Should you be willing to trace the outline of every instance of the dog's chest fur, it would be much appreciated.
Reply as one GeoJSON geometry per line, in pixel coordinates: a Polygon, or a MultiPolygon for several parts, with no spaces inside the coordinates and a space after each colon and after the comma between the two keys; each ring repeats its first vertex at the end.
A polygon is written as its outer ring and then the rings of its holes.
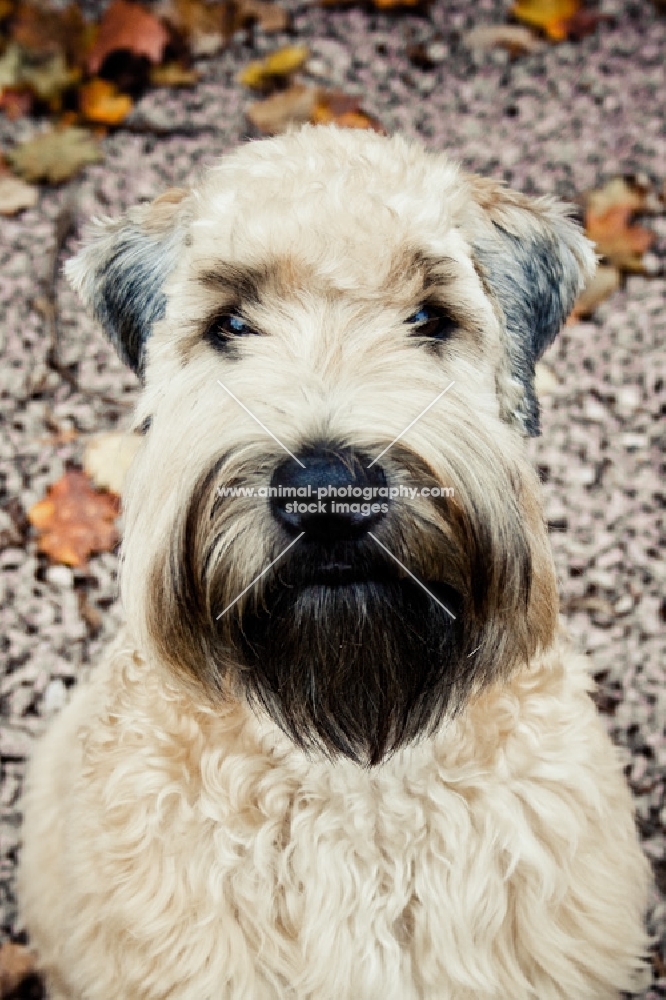
{"type": "MultiPolygon", "coordinates": [[[[465,716],[424,745],[403,751],[380,767],[367,771],[348,761],[309,761],[273,728],[236,703],[226,713],[196,703],[151,670],[121,644],[92,683],[69,707],[71,725],[81,725],[85,783],[68,789],[68,824],[96,824],[91,855],[66,858],[73,882],[100,887],[76,901],[104,925],[129,929],[117,959],[120,977],[131,967],[123,948],[138,949],[141,998],[289,998],[382,1000],[463,999],[494,996],[499,974],[512,990],[522,978],[526,997],[575,996],[552,991],[555,972],[573,985],[620,944],[606,937],[596,950],[588,944],[595,915],[575,910],[570,882],[594,882],[600,906],[623,905],[621,886],[610,883],[595,854],[620,867],[634,836],[629,824],[618,842],[599,845],[600,815],[614,809],[629,816],[614,754],[600,767],[599,745],[605,738],[587,694],[584,669],[563,671],[554,652],[531,673],[483,694],[465,716]],[[174,976],[169,993],[163,990],[173,960],[174,976]],[[569,747],[566,769],[561,766],[562,741],[569,747]]],[[[69,944],[84,949],[84,939],[69,944]]]]}

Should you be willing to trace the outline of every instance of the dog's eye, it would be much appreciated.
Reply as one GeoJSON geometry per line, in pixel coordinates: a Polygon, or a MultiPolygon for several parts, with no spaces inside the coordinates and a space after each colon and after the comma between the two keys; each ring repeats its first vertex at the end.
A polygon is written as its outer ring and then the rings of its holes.
{"type": "Polygon", "coordinates": [[[215,318],[210,325],[208,329],[208,335],[224,340],[240,336],[258,335],[258,332],[243,320],[240,316],[233,314],[226,314],[215,318]]]}
{"type": "Polygon", "coordinates": [[[457,324],[454,319],[443,310],[429,305],[423,305],[405,321],[414,328],[413,335],[438,340],[446,340],[456,328],[457,324]]]}

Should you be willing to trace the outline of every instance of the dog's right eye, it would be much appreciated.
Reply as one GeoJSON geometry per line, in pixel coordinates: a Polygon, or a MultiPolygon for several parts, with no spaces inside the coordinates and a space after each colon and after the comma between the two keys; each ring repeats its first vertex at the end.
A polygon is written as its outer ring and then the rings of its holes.
{"type": "Polygon", "coordinates": [[[208,336],[222,340],[228,340],[239,336],[258,335],[258,331],[247,324],[240,316],[233,314],[224,314],[214,319],[209,326],[207,332],[208,336]]]}

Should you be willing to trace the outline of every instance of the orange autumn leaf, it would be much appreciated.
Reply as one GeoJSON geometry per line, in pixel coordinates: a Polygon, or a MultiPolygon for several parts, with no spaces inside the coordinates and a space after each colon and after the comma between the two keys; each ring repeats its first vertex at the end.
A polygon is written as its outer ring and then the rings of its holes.
{"type": "Polygon", "coordinates": [[[115,524],[120,508],[120,498],[113,493],[96,491],[87,475],[79,470],[68,470],[48,491],[47,496],[32,507],[28,513],[29,522],[38,530],[38,550],[48,556],[51,561],[75,567],[83,567],[92,553],[113,550],[119,538],[115,524]]]}
{"type": "Polygon", "coordinates": [[[112,0],[99,25],[97,36],[87,58],[87,68],[92,75],[97,73],[108,55],[121,49],[129,51],[138,56],[144,55],[152,63],[160,63],[169,38],[167,29],[162,22],[149,11],[140,5],[126,0],[112,0]]]}
{"type": "Polygon", "coordinates": [[[119,93],[114,84],[108,81],[100,79],[93,79],[82,86],[79,93],[80,108],[85,118],[92,122],[109,125],[116,125],[121,123],[132,109],[133,105],[132,99],[127,95],[119,93]]]}
{"type": "Polygon", "coordinates": [[[341,127],[373,130],[385,135],[385,130],[379,121],[362,110],[358,98],[336,91],[321,91],[313,110],[311,120],[313,124],[321,125],[328,124],[335,124],[341,127]]]}
{"type": "Polygon", "coordinates": [[[585,201],[585,230],[589,238],[595,242],[597,251],[618,268],[638,273],[644,269],[643,255],[654,243],[655,233],[632,221],[636,213],[647,209],[646,192],[623,178],[612,178],[601,188],[588,192],[585,201]]]}
{"type": "Polygon", "coordinates": [[[510,12],[514,18],[531,26],[541,29],[552,41],[564,41],[568,36],[568,21],[577,14],[581,6],[581,0],[517,0],[510,12]]]}

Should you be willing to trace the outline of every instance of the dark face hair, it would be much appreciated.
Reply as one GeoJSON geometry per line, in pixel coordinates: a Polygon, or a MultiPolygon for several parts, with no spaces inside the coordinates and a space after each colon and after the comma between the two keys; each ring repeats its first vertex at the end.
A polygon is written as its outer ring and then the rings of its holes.
{"type": "MultiPolygon", "coordinates": [[[[250,593],[219,619],[219,611],[251,581],[230,576],[229,562],[215,557],[218,539],[234,516],[233,501],[220,500],[215,488],[220,481],[229,481],[228,460],[223,455],[193,487],[190,503],[175,528],[172,548],[157,552],[149,589],[149,630],[158,653],[177,671],[197,680],[215,700],[227,696],[230,688],[264,710],[300,747],[375,765],[401,747],[433,731],[446,715],[453,716],[465,706],[472,692],[505,675],[552,639],[556,605],[535,605],[532,599],[533,546],[519,472],[496,458],[490,440],[469,448],[472,469],[493,462],[492,482],[483,496],[472,495],[474,479],[464,468],[455,469],[456,496],[469,498],[457,506],[434,499],[426,519],[405,508],[393,508],[375,529],[377,538],[424,582],[436,601],[403,572],[367,534],[351,540],[302,539],[250,593]]],[[[388,470],[401,468],[420,481],[437,481],[432,471],[412,453],[397,446],[388,470]]],[[[276,536],[275,555],[285,548],[290,536],[276,536]]]]}

